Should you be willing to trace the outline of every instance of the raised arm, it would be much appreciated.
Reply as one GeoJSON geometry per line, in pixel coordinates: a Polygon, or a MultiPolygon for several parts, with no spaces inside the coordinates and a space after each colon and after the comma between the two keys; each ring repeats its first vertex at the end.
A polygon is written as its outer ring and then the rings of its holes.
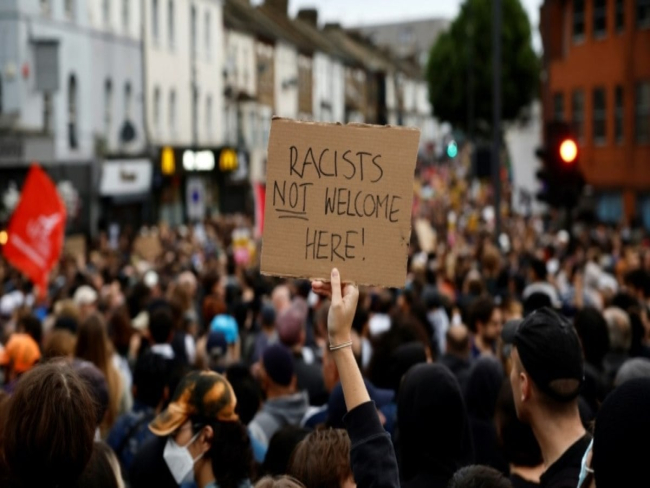
{"type": "Polygon", "coordinates": [[[331,271],[331,283],[314,281],[312,285],[314,292],[331,296],[331,302],[328,318],[329,347],[338,370],[348,413],[344,419],[351,442],[351,464],[357,486],[364,488],[399,487],[399,476],[395,453],[390,437],[382,426],[374,404],[371,400],[351,348],[352,343],[350,334],[359,296],[358,288],[351,284],[342,284],[339,272],[336,268],[331,271]]]}

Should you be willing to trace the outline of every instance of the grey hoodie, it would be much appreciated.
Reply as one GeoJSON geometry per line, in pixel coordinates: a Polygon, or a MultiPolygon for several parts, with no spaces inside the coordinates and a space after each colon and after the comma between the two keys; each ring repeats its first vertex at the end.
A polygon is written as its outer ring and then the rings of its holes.
{"type": "Polygon", "coordinates": [[[249,431],[252,437],[265,446],[268,446],[270,440],[274,433],[286,425],[299,426],[309,407],[308,393],[304,391],[291,395],[277,398],[267,401],[256,415],[249,425],[249,431]]]}

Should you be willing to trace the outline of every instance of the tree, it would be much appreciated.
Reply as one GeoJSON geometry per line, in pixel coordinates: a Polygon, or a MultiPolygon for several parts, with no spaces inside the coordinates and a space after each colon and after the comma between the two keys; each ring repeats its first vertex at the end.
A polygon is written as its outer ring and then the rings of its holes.
{"type": "MultiPolygon", "coordinates": [[[[474,126],[479,133],[489,133],[492,119],[492,59],[492,2],[487,0],[465,0],[458,17],[452,22],[449,30],[442,34],[431,49],[427,70],[430,100],[437,118],[467,131],[472,117],[474,126]],[[470,114],[470,103],[473,98],[473,109],[470,114]]],[[[519,0],[502,0],[502,118],[506,121],[514,120],[520,115],[522,108],[527,107],[537,94],[539,78],[539,61],[532,48],[530,22],[519,0]]]]}

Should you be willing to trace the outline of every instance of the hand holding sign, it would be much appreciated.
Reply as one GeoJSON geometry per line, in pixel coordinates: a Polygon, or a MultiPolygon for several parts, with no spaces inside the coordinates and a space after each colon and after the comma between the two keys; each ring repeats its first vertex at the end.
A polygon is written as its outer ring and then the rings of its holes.
{"type": "Polygon", "coordinates": [[[332,266],[337,266],[347,278],[357,283],[401,287],[405,284],[407,251],[410,239],[413,190],[413,175],[419,140],[419,131],[415,129],[359,125],[343,125],[299,122],[276,118],[272,123],[268,152],[265,224],[262,253],[262,274],[311,278],[329,277],[332,266]]]}
{"type": "Polygon", "coordinates": [[[349,283],[342,284],[340,275],[338,269],[334,268],[331,272],[331,280],[329,284],[319,280],[312,282],[312,287],[315,293],[325,295],[331,298],[331,304],[328,315],[328,332],[330,344],[341,344],[350,340],[350,333],[357,306],[359,294],[358,288],[354,285],[349,283]]]}

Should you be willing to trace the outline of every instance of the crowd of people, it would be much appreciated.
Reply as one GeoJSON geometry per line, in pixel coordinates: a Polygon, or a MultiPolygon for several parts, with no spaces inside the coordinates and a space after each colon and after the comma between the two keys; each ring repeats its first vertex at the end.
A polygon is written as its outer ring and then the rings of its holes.
{"type": "Polygon", "coordinates": [[[460,201],[453,195],[469,189],[447,174],[449,191],[436,193],[436,185],[419,191],[413,214],[431,224],[429,243],[414,231],[411,242],[406,283],[403,289],[358,288],[333,269],[329,283],[271,278],[259,274],[259,242],[241,240],[251,229],[244,217],[219,218],[191,227],[146,229],[147,238],[154,236],[159,250],[146,258],[135,239],[146,231],[113,240],[102,234],[85,254],[63,257],[52,273],[45,299],[9,264],[0,260],[0,361],[3,387],[0,396],[0,485],[14,487],[196,487],[200,488],[397,486],[414,487],[613,487],[645,485],[644,461],[650,454],[645,438],[650,432],[650,248],[642,235],[630,229],[594,225],[556,231],[533,218],[504,216],[504,233],[495,243],[491,215],[477,211],[487,205],[486,195],[460,201]]]}

